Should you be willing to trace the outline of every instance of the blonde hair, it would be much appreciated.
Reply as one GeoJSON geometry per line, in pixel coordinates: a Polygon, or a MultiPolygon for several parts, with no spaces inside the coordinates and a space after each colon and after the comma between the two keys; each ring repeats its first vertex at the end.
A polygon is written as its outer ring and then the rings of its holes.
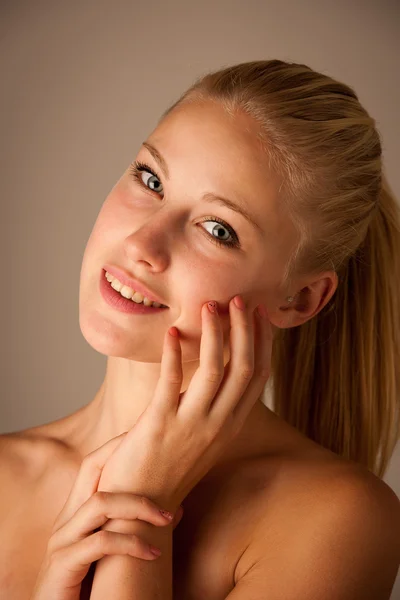
{"type": "Polygon", "coordinates": [[[270,165],[281,178],[280,196],[298,233],[298,243],[282,277],[282,289],[289,291],[294,276],[333,270],[338,276],[338,287],[330,302],[315,316],[300,326],[279,330],[274,338],[271,378],[274,409],[279,416],[320,445],[345,458],[362,464],[379,477],[383,477],[399,437],[400,349],[400,209],[382,171],[382,147],[375,121],[362,106],[352,88],[305,65],[277,60],[265,60],[237,64],[202,76],[161,116],[160,121],[180,103],[203,100],[219,102],[232,118],[237,110],[246,113],[259,124],[259,137],[270,165]]]}

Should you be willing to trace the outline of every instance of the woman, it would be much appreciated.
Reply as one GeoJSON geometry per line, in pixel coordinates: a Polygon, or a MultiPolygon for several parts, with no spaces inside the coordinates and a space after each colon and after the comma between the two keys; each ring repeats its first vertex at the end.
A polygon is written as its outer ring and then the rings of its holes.
{"type": "Polygon", "coordinates": [[[57,422],[2,436],[3,526],[2,586],[7,598],[56,599],[180,599],[319,598],[341,600],[389,598],[399,564],[400,506],[395,493],[382,480],[399,433],[398,413],[400,349],[400,221],[398,207],[382,173],[382,147],[375,125],[351,88],[304,65],[274,60],[239,64],[202,77],[168,109],[103,204],[86,247],[81,271],[79,305],[81,331],[90,345],[108,358],[104,380],[92,402],[57,422]],[[266,383],[271,382],[276,415],[261,402],[266,383]],[[150,553],[150,544],[162,551],[159,557],[150,553]],[[173,521],[159,513],[160,509],[173,513],[173,521]]]}

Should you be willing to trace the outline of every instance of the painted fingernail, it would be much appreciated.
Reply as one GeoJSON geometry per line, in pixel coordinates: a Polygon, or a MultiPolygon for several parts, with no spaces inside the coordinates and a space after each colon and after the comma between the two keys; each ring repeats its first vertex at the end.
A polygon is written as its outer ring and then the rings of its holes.
{"type": "Polygon", "coordinates": [[[162,510],[160,510],[160,513],[165,517],[170,520],[174,519],[173,518],[173,514],[168,511],[162,510]]]}
{"type": "Polygon", "coordinates": [[[161,554],[161,550],[154,546],[150,545],[149,544],[149,548],[152,554],[154,554],[156,556],[160,556],[161,554]]]}
{"type": "Polygon", "coordinates": [[[238,295],[234,297],[234,302],[237,308],[241,310],[243,310],[245,309],[245,305],[243,300],[241,296],[238,295]]]}
{"type": "Polygon", "coordinates": [[[267,315],[267,313],[264,305],[262,304],[260,304],[257,306],[257,310],[260,317],[265,318],[267,315]]]}
{"type": "Polygon", "coordinates": [[[208,302],[207,305],[210,312],[214,314],[218,314],[217,305],[217,303],[213,301],[212,302],[208,302]]]}

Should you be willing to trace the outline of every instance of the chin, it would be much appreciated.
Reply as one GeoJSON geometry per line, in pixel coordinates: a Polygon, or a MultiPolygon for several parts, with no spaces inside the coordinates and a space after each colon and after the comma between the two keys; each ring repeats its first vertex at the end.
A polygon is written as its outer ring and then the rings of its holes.
{"type": "Polygon", "coordinates": [[[81,332],[85,340],[94,350],[103,355],[131,359],[139,362],[154,363],[161,363],[163,345],[163,338],[157,341],[154,337],[149,337],[147,332],[144,339],[135,336],[135,332],[125,330],[101,316],[92,312],[84,311],[79,314],[79,324],[81,332]]]}

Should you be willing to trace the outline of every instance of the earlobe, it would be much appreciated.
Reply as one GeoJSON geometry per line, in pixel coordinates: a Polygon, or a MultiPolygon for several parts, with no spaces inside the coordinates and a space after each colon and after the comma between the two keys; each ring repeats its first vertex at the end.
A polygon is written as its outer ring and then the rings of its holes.
{"type": "Polygon", "coordinates": [[[283,307],[278,307],[278,309],[274,311],[268,311],[269,318],[272,328],[273,334],[275,335],[277,329],[285,329],[290,328],[296,325],[302,323],[295,323],[294,321],[297,317],[298,313],[294,310],[288,307],[282,306],[283,307]],[[286,314],[282,314],[283,311],[286,314]]]}
{"type": "Polygon", "coordinates": [[[297,304],[298,294],[290,296],[288,296],[285,300],[283,304],[277,307],[270,308],[267,304],[268,317],[272,327],[273,334],[275,335],[277,329],[284,329],[289,328],[293,326],[293,315],[297,312],[293,310],[297,304]]]}

